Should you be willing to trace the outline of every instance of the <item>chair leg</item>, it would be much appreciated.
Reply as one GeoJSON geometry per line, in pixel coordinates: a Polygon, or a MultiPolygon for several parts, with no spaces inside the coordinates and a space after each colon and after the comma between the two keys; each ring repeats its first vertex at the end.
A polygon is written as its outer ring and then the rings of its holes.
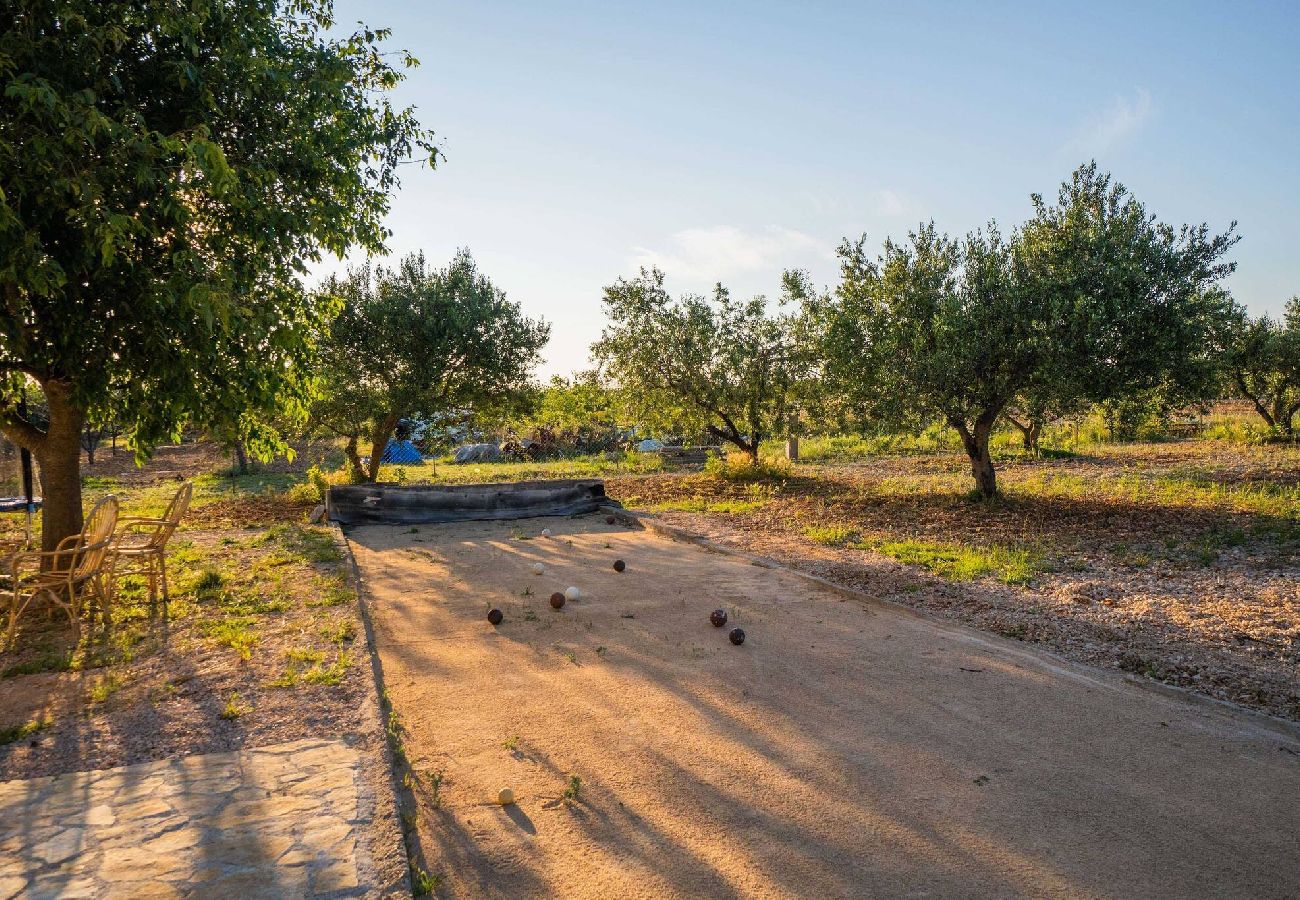
{"type": "Polygon", "coordinates": [[[161,574],[162,592],[162,599],[164,608],[167,607],[169,600],[169,593],[166,572],[165,559],[165,555],[163,551],[159,551],[157,555],[157,562],[161,574]]]}

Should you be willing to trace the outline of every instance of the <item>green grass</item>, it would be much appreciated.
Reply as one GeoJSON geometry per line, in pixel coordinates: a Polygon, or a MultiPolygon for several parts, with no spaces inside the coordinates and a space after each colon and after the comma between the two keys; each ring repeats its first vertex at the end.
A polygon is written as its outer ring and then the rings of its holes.
{"type": "Polygon", "coordinates": [[[653,505],[648,508],[651,512],[664,511],[673,511],[733,514],[741,514],[751,512],[762,508],[769,502],[765,500],[733,500],[729,499],[710,501],[699,498],[686,498],[653,505]]]}
{"type": "Polygon", "coordinates": [[[341,683],[351,662],[351,658],[347,651],[340,649],[337,658],[328,665],[324,665],[325,653],[313,648],[293,648],[284,653],[289,664],[281,675],[269,682],[270,687],[285,688],[295,687],[300,684],[333,686],[341,683]]]}
{"type": "Polygon", "coordinates": [[[1031,582],[1035,575],[1045,570],[1042,555],[1030,549],[997,545],[982,547],[972,545],[940,543],[915,540],[873,540],[853,545],[860,549],[869,549],[910,565],[916,565],[947,579],[961,581],[985,577],[991,577],[1008,584],[1022,585],[1031,582]]]}
{"type": "Polygon", "coordinates": [[[12,665],[0,671],[0,678],[7,678],[40,673],[73,671],[79,667],[79,660],[72,650],[62,652],[51,652],[31,660],[21,663],[12,665]]]}
{"type": "Polygon", "coordinates": [[[257,539],[259,544],[277,544],[287,556],[279,557],[272,553],[269,557],[308,563],[332,563],[341,561],[343,557],[335,543],[330,528],[295,524],[278,524],[268,529],[262,536],[257,539]]]}
{"type": "Polygon", "coordinates": [[[354,623],[350,618],[320,626],[320,635],[333,644],[340,645],[353,641],[356,636],[356,628],[354,623]]]}
{"type": "Polygon", "coordinates": [[[221,619],[209,620],[201,624],[204,634],[218,644],[233,649],[244,660],[249,660],[258,639],[254,626],[257,620],[251,616],[232,616],[221,619]]]}
{"type": "Polygon", "coordinates": [[[840,525],[831,525],[827,526],[814,526],[806,528],[804,533],[810,540],[823,545],[837,547],[844,546],[857,539],[859,532],[855,529],[840,525]]]}
{"type": "MultiPolygon", "coordinates": [[[[460,484],[520,481],[524,480],[601,477],[623,474],[642,474],[662,470],[662,462],[656,454],[616,453],[607,458],[603,455],[580,456],[557,460],[539,461],[453,464],[450,457],[418,464],[406,464],[402,466],[406,483],[427,483],[460,484]]],[[[380,480],[397,481],[397,467],[384,467],[380,471],[380,480]]]]}
{"type": "Polygon", "coordinates": [[[7,745],[31,736],[49,727],[54,723],[48,718],[30,720],[21,724],[0,730],[0,746],[7,745]]]}

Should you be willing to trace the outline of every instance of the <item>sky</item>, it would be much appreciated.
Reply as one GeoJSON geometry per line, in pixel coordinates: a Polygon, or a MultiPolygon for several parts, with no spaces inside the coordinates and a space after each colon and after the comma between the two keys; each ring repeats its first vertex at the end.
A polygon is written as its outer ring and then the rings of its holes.
{"type": "Polygon", "coordinates": [[[528,313],[553,323],[541,375],[566,374],[589,367],[588,347],[601,334],[601,288],[648,265],[660,266],[673,293],[708,292],[719,280],[738,296],[777,295],[782,269],[806,268],[818,284],[833,288],[838,272],[834,251],[843,238],[866,234],[874,247],[928,219],[954,235],[996,219],[1007,231],[1029,216],[1031,192],[1051,196],[1079,163],[1095,158],[1165,222],[1238,226],[1237,271],[1226,284],[1253,313],[1277,313],[1300,284],[1300,3],[1144,2],[911,3],[617,2],[404,2],[336,0],[337,27],[391,27],[390,49],[407,49],[422,62],[392,96],[435,132],[445,157],[435,168],[407,165],[388,220],[393,255],[422,250],[438,266],[467,246],[485,273],[528,313]]]}

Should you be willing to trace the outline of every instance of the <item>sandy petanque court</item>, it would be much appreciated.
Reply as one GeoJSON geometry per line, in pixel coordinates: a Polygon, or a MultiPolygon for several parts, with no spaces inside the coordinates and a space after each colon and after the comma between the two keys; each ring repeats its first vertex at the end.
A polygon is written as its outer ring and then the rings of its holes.
{"type": "Polygon", "coordinates": [[[1161,694],[1020,645],[844,595],[787,572],[704,549],[598,516],[349,529],[348,536],[362,573],[387,689],[406,727],[405,749],[422,782],[441,779],[437,792],[421,789],[420,844],[444,896],[709,897],[835,896],[1284,897],[1300,895],[1300,740],[1293,727],[1246,712],[1161,694]],[[554,611],[547,598],[571,585],[585,596],[554,611]],[[727,609],[731,622],[719,630],[707,621],[716,606],[727,609]],[[491,802],[507,786],[519,800],[506,808],[491,802]],[[748,632],[742,647],[726,639],[733,624],[748,632]],[[485,617],[492,605],[506,616],[495,629],[485,617]]]}

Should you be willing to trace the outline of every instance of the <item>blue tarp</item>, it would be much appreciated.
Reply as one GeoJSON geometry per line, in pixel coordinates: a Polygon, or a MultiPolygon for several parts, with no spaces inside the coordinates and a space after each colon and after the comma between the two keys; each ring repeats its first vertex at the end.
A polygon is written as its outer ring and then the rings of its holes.
{"type": "Polygon", "coordinates": [[[384,451],[381,461],[385,463],[418,463],[422,462],[421,454],[410,440],[401,440],[389,439],[384,451]]]}

